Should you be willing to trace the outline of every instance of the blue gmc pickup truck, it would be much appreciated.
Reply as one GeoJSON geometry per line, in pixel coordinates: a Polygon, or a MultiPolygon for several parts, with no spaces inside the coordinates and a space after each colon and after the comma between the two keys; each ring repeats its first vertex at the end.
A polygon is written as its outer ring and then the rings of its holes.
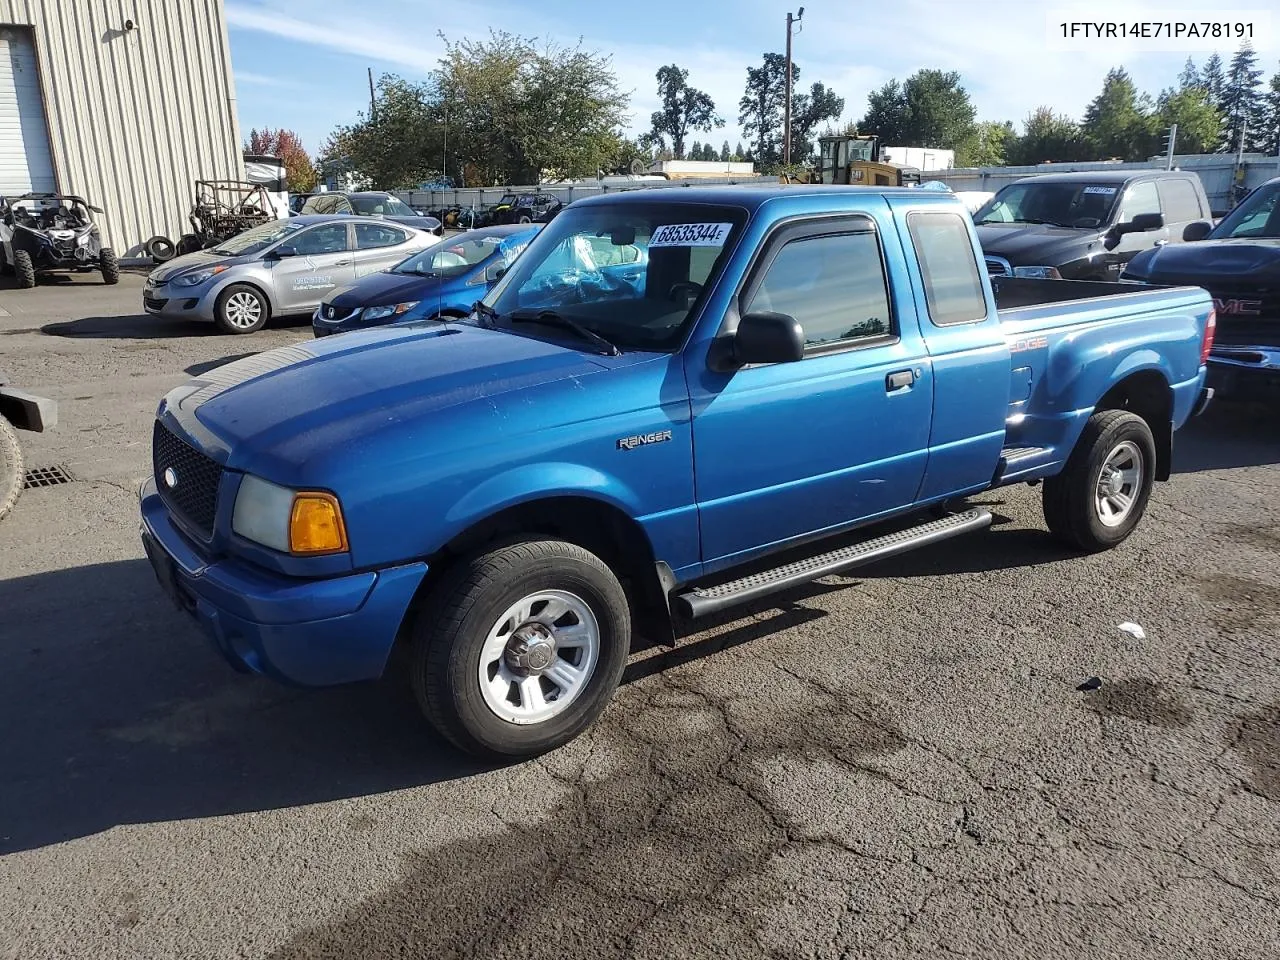
{"type": "Polygon", "coordinates": [[[154,423],[154,475],[141,490],[142,541],[164,590],[198,621],[232,665],[307,686],[379,678],[398,642],[419,704],[434,726],[463,750],[513,758],[550,750],[582,732],[605,708],[622,674],[634,631],[673,644],[676,624],[812,579],[988,526],[992,516],[962,498],[1007,483],[1041,483],[1047,529],[1074,548],[1095,552],[1121,543],[1141,519],[1155,480],[1169,479],[1173,432],[1209,400],[1203,382],[1215,323],[1209,294],[1197,288],[1138,289],[1117,283],[986,277],[971,218],[953,196],[917,190],[820,187],[641,190],[576,202],[548,225],[466,319],[418,322],[285,347],[221,366],[168,394],[154,423]],[[583,244],[640,249],[642,276],[566,263],[583,244]]]}

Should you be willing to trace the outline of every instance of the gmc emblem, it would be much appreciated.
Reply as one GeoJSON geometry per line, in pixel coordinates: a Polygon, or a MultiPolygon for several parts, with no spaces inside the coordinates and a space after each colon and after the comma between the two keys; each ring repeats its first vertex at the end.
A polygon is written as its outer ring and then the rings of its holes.
{"type": "Polygon", "coordinates": [[[1249,299],[1226,299],[1214,298],[1215,310],[1220,314],[1231,315],[1261,316],[1262,301],[1249,299]]]}

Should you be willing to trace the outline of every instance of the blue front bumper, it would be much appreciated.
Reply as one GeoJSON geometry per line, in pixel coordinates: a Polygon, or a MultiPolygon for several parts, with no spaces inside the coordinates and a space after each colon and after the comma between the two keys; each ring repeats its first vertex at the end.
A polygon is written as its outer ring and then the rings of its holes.
{"type": "Polygon", "coordinates": [[[428,568],[422,562],[327,579],[305,580],[283,576],[233,558],[206,561],[174,526],[151,480],[141,490],[141,538],[160,584],[179,607],[195,618],[218,650],[236,669],[264,674],[289,684],[324,686],[380,677],[412,600],[428,568]]]}

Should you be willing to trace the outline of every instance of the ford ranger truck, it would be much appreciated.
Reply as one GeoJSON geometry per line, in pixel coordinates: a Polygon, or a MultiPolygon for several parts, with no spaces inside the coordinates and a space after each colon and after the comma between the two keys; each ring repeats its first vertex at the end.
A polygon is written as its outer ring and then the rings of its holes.
{"type": "Polygon", "coordinates": [[[621,677],[634,634],[674,644],[676,625],[800,583],[988,527],[991,513],[963,498],[1013,483],[1042,483],[1045,521],[1052,535],[1084,552],[1117,547],[1137,526],[1156,481],[1169,479],[1173,432],[1201,406],[1214,319],[1209,295],[1197,288],[1147,289],[1116,283],[987,278],[971,218],[956,198],[930,190],[818,187],[658,189],[583,199],[556,217],[464,320],[424,321],[291,345],[224,365],[174,390],[160,403],[153,433],[154,476],[141,489],[142,541],[160,582],[234,666],[302,686],[372,680],[402,662],[425,716],[454,745],[485,756],[522,757],[550,750],[583,732],[604,709],[621,677]]]}

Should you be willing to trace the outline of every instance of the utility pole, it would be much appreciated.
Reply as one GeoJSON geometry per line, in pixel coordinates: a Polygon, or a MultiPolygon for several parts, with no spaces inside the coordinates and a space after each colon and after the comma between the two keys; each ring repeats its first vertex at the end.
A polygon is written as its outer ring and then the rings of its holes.
{"type": "Polygon", "coordinates": [[[1166,159],[1166,170],[1172,170],[1177,130],[1177,123],[1170,125],[1168,132],[1168,139],[1166,159]]]}
{"type": "Polygon", "coordinates": [[[447,146],[448,124],[448,110],[446,104],[443,109],[443,117],[444,121],[443,128],[442,169],[442,180],[447,180],[447,146]]]}
{"type": "Polygon", "coordinates": [[[800,7],[797,14],[793,16],[789,11],[786,18],[785,93],[784,116],[784,166],[789,166],[791,161],[791,125],[792,103],[792,37],[793,25],[800,22],[803,16],[804,8],[800,7]]]}
{"type": "Polygon", "coordinates": [[[376,121],[376,103],[374,83],[372,75],[372,70],[370,66],[367,69],[371,108],[370,115],[371,120],[376,121]]]}

